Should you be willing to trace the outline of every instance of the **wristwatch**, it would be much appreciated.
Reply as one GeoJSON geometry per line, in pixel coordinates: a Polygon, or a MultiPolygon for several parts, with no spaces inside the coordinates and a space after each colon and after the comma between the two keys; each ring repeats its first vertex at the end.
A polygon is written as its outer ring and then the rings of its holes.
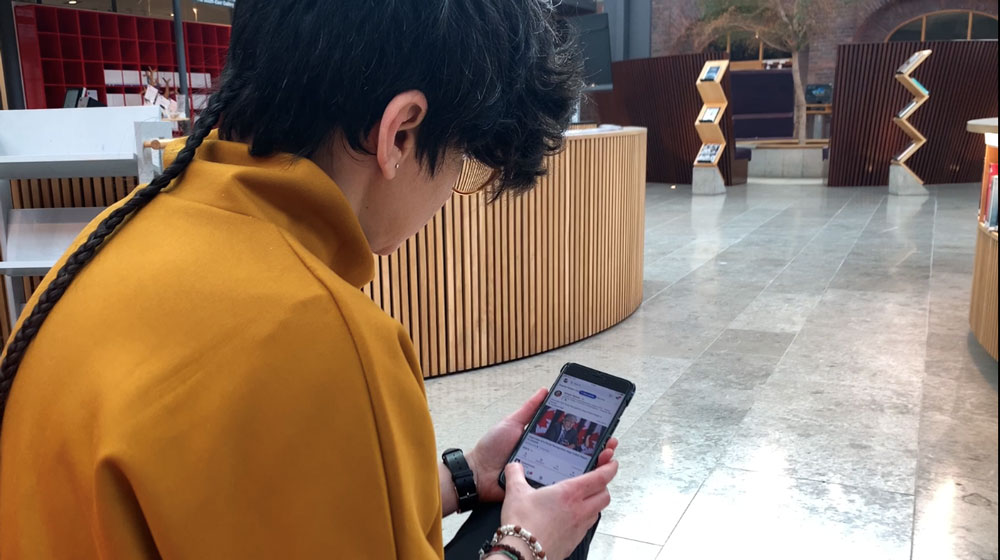
{"type": "Polygon", "coordinates": [[[467,462],[461,449],[452,448],[444,451],[442,455],[442,461],[451,474],[458,498],[458,512],[464,512],[472,509],[478,504],[478,494],[474,474],[467,462]]]}

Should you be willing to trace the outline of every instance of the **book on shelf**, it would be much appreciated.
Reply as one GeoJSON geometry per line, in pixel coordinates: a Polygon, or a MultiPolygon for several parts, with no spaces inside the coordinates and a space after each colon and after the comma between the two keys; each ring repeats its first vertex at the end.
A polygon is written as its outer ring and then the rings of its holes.
{"type": "Polygon", "coordinates": [[[929,50],[925,50],[921,51],[918,51],[912,54],[901,66],[897,68],[896,73],[899,74],[904,74],[912,70],[925,53],[929,54],[929,50]]]}
{"type": "Polygon", "coordinates": [[[915,78],[911,77],[910,79],[911,81],[918,89],[920,91],[925,95],[929,95],[929,90],[921,83],[915,78]]]}
{"type": "Polygon", "coordinates": [[[901,163],[906,159],[911,152],[915,151],[916,147],[916,143],[910,143],[904,150],[894,157],[894,161],[901,163]]]}
{"type": "Polygon", "coordinates": [[[719,71],[721,67],[719,66],[710,66],[701,81],[713,81],[717,78],[719,71]]]}
{"type": "Polygon", "coordinates": [[[996,228],[998,224],[998,177],[994,173],[989,188],[988,209],[985,222],[989,228],[996,228]]]}
{"type": "Polygon", "coordinates": [[[897,113],[897,118],[903,119],[909,113],[916,108],[917,104],[917,100],[913,100],[897,113]]]}
{"type": "Polygon", "coordinates": [[[711,108],[706,108],[699,122],[704,122],[711,123],[715,121],[719,114],[720,109],[716,107],[709,107],[711,108]]]}
{"type": "Polygon", "coordinates": [[[979,208],[979,222],[987,222],[988,212],[988,206],[990,199],[990,191],[998,175],[998,165],[995,163],[990,163],[982,187],[981,198],[979,208]]]}

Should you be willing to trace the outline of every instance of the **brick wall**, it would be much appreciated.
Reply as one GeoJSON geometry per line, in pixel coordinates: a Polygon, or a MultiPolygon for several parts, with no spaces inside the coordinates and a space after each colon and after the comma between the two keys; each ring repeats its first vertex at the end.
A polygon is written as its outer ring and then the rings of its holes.
{"type": "MultiPolygon", "coordinates": [[[[836,61],[836,45],[854,42],[881,42],[897,26],[917,16],[935,11],[951,9],[972,10],[998,16],[998,5],[996,0],[850,0],[837,3],[835,7],[829,25],[825,25],[812,37],[806,70],[808,83],[832,83],[836,61]]],[[[659,56],[689,52],[701,46],[689,44],[685,35],[688,29],[698,18],[698,0],[651,0],[652,8],[651,51],[653,56],[659,56]]]]}

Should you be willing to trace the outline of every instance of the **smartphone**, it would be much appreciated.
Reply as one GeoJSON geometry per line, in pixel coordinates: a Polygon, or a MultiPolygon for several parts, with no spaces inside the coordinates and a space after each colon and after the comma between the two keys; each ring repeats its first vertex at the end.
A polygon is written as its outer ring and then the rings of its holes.
{"type": "MultiPolygon", "coordinates": [[[[628,380],[574,363],[567,363],[563,367],[544,401],[526,428],[507,462],[519,462],[523,465],[527,481],[534,487],[546,486],[584,473],[594,468],[598,457],[617,426],[620,418],[635,393],[635,385],[628,380]]],[[[498,484],[505,489],[505,475],[501,472],[498,484]]]]}

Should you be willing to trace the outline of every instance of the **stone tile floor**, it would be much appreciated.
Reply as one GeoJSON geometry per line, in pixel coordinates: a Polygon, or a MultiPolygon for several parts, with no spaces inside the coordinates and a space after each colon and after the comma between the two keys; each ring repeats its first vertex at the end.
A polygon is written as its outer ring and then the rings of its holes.
{"type": "MultiPolygon", "coordinates": [[[[652,184],[647,188],[644,304],[622,324],[576,344],[524,360],[426,382],[440,447],[471,447],[484,430],[524,401],[537,387],[549,385],[563,362],[574,361],[631,378],[639,389],[618,430],[621,470],[590,554],[593,560],[780,559],[997,559],[998,542],[997,365],[970,336],[967,320],[976,229],[977,185],[934,188],[930,197],[889,197],[885,188],[840,188],[757,181],[718,197],[693,197],[689,188],[652,184]]],[[[446,539],[462,524],[462,515],[445,519],[446,539]]]]}

